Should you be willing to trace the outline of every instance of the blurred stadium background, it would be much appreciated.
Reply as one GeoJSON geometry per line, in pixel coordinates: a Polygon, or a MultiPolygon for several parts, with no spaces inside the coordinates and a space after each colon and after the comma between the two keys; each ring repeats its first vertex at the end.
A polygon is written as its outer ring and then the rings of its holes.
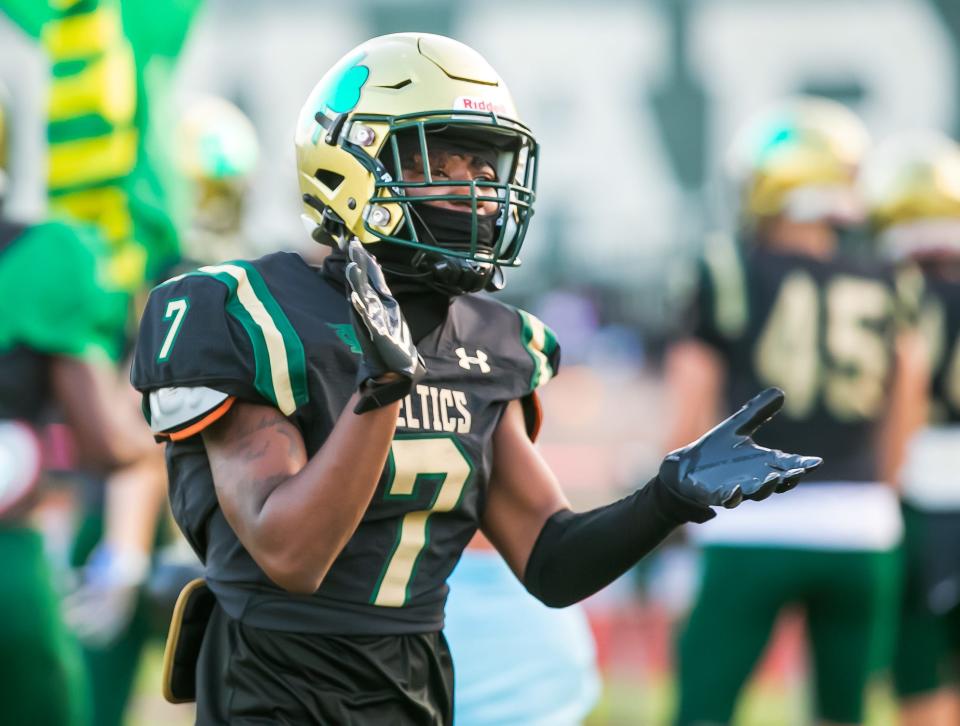
{"type": "MultiPolygon", "coordinates": [[[[294,173],[293,132],[299,106],[317,79],[345,50],[373,35],[412,29],[447,34],[477,48],[505,77],[544,150],[536,219],[524,249],[524,267],[509,276],[505,297],[530,308],[555,330],[564,347],[565,371],[544,393],[546,421],[542,447],[576,504],[598,504],[642,483],[661,454],[657,411],[661,411],[657,363],[661,343],[669,333],[686,274],[708,228],[722,221],[730,202],[716,169],[733,130],[756,109],[789,93],[811,92],[841,100],[862,116],[876,139],[909,127],[935,128],[956,136],[960,129],[960,5],[953,0],[367,0],[340,3],[312,0],[207,0],[196,18],[177,70],[174,109],[196,93],[217,93],[235,102],[254,122],[263,148],[245,224],[259,251],[305,246],[294,173]],[[585,481],[605,482],[604,489],[583,489],[585,481]]],[[[665,548],[640,569],[588,603],[605,681],[605,693],[590,724],[666,724],[670,701],[670,624],[688,603],[696,566],[694,554],[678,546],[665,548]]],[[[50,68],[36,44],[0,13],[0,79],[10,91],[12,139],[8,209],[16,217],[34,218],[45,209],[45,94],[50,68]]],[[[787,618],[737,723],[768,726],[806,723],[803,659],[796,622],[787,618]]],[[[163,705],[159,692],[157,655],[153,654],[142,674],[132,725],[188,723],[190,713],[163,705]]],[[[870,724],[892,724],[890,697],[880,690],[873,701],[870,724]]]]}

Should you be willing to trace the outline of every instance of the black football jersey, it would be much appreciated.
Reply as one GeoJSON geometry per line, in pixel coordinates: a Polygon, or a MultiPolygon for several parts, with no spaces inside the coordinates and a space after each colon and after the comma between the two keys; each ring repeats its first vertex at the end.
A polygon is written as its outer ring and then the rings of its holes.
{"type": "Polygon", "coordinates": [[[166,282],[152,291],[143,316],[132,375],[134,386],[144,394],[144,411],[158,435],[168,437],[167,454],[172,510],[179,525],[206,565],[206,578],[227,613],[252,625],[281,630],[349,635],[427,632],[442,629],[447,577],[479,525],[492,461],[491,437],[509,401],[520,398],[530,412],[532,392],[556,373],[560,351],[552,333],[535,317],[480,294],[455,297],[444,322],[417,343],[428,372],[402,404],[389,459],[363,520],[313,595],[286,593],[269,580],[237,539],[218,506],[202,438],[196,433],[233,398],[277,407],[301,431],[309,456],[321,448],[355,388],[360,349],[353,328],[341,276],[309,265],[294,253],[276,253],[254,261],[209,266],[166,282]]]}
{"type": "Polygon", "coordinates": [[[931,424],[951,424],[960,423],[960,282],[932,276],[925,277],[920,322],[920,327],[927,340],[931,354],[931,424]]]}
{"type": "Polygon", "coordinates": [[[824,462],[814,475],[819,481],[875,481],[878,476],[878,427],[888,406],[888,391],[895,362],[895,337],[904,317],[893,272],[881,265],[842,257],[823,261],[804,256],[780,253],[754,246],[717,241],[710,245],[704,258],[688,328],[696,338],[716,348],[727,365],[726,410],[730,410],[768,386],[779,386],[787,395],[781,413],[757,433],[756,440],[762,445],[824,457],[824,462]]]}

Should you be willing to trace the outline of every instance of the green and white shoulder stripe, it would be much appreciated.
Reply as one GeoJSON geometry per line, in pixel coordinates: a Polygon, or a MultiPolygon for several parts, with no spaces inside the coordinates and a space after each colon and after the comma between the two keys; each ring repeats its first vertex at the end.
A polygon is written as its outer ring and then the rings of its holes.
{"type": "Polygon", "coordinates": [[[235,261],[216,265],[204,266],[195,271],[168,280],[163,285],[193,275],[204,275],[212,277],[226,285],[230,292],[225,308],[243,327],[251,342],[255,358],[255,387],[260,394],[275,404],[284,415],[290,415],[309,399],[304,346],[294,328],[255,267],[246,261],[235,261]]]}
{"type": "Polygon", "coordinates": [[[547,383],[556,373],[552,362],[553,356],[557,349],[558,345],[556,337],[552,330],[536,317],[522,310],[517,310],[521,320],[521,342],[532,360],[534,369],[530,381],[530,387],[531,391],[547,383]]]}

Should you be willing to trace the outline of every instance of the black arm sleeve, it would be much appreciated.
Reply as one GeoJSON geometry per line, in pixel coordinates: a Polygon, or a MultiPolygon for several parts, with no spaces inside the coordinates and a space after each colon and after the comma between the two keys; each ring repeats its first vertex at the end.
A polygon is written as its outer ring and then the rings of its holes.
{"type": "Polygon", "coordinates": [[[547,520],[532,550],[524,575],[523,584],[530,593],[549,607],[567,607],[602,589],[657,546],[673,529],[686,522],[703,522],[716,515],[711,509],[683,498],[669,490],[657,477],[633,494],[614,503],[583,513],[561,510],[547,520]]]}

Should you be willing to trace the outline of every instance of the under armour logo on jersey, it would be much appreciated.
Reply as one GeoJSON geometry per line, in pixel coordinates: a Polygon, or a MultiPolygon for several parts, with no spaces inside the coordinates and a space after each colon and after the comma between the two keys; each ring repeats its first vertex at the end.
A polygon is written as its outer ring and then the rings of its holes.
{"type": "Polygon", "coordinates": [[[460,347],[454,350],[459,359],[459,366],[467,370],[471,370],[471,365],[477,365],[482,373],[488,373],[492,370],[488,362],[488,355],[483,351],[478,349],[475,356],[468,356],[464,348],[460,347]]]}

